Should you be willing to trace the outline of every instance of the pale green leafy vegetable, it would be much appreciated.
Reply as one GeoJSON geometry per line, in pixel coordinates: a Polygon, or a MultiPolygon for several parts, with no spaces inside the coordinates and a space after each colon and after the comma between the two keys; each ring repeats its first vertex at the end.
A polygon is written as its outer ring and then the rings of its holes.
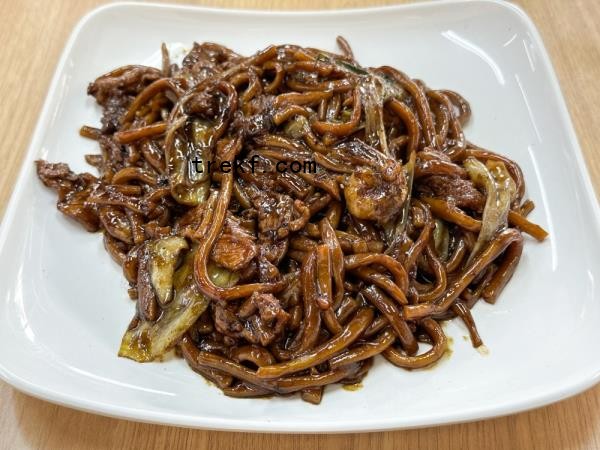
{"type": "MultiPolygon", "coordinates": [[[[175,272],[172,278],[174,292],[172,301],[164,307],[161,315],[156,322],[141,321],[133,328],[125,332],[119,351],[119,356],[130,358],[138,362],[149,362],[165,354],[196,321],[209,305],[209,300],[198,291],[193,275],[193,264],[195,249],[187,253],[182,264],[175,272]]],[[[214,265],[209,265],[209,274],[214,283],[222,287],[230,287],[238,281],[238,276],[227,270],[214,265]]]]}
{"type": "Polygon", "coordinates": [[[173,276],[180,252],[188,247],[186,240],[178,236],[169,236],[164,238],[155,240],[148,243],[148,265],[151,283],[156,293],[159,304],[162,306],[166,305],[172,299],[173,285],[173,276]]]}
{"type": "Polygon", "coordinates": [[[449,235],[448,228],[444,221],[440,219],[435,219],[435,226],[433,230],[433,235],[436,252],[439,256],[442,261],[447,260],[449,251],[449,242],[450,238],[449,235]]]}
{"type": "Polygon", "coordinates": [[[210,173],[208,165],[211,159],[213,134],[213,125],[207,121],[196,119],[187,124],[185,128],[188,141],[186,141],[179,136],[174,137],[174,151],[169,160],[169,175],[172,195],[178,203],[194,206],[205,201],[209,195],[210,185],[210,173]]]}
{"type": "Polygon", "coordinates": [[[288,121],[284,129],[285,134],[293,139],[297,139],[301,138],[310,131],[310,127],[307,118],[301,115],[296,115],[292,120],[288,121]]]}

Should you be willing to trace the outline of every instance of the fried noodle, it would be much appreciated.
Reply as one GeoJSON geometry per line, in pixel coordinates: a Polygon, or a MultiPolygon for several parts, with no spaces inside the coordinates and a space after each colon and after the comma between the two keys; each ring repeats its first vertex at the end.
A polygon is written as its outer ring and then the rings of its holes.
{"type": "Polygon", "coordinates": [[[326,384],[358,382],[365,376],[377,354],[403,369],[418,369],[437,363],[449,348],[441,322],[457,317],[464,323],[475,347],[483,343],[470,310],[480,298],[493,304],[516,269],[523,250],[524,232],[541,241],[548,233],[525,218],[535,205],[525,197],[525,181],[517,162],[468,142],[462,129],[472,115],[468,102],[455,91],[433,89],[391,67],[364,68],[357,63],[347,42],[338,37],[341,54],[292,45],[271,46],[247,58],[215,43],[195,44],[180,66],[172,62],[164,44],[162,69],[137,65],[123,66],[97,78],[87,89],[103,110],[101,127],[82,126],[80,134],[97,142],[101,154],[85,156],[100,175],[72,172],[66,164],[36,161],[39,178],[58,193],[58,209],[91,232],[102,231],[107,252],[121,266],[137,308],[118,354],[140,362],[157,360],[173,347],[192,369],[214,383],[228,396],[245,398],[300,393],[303,400],[319,404],[326,384]],[[276,170],[293,165],[314,170],[276,170]]]}

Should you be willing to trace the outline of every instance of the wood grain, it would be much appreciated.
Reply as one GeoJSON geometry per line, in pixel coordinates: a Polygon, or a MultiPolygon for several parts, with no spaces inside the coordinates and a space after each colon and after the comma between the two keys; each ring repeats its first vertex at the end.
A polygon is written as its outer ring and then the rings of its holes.
{"type": "MultiPolygon", "coordinates": [[[[600,386],[569,400],[530,412],[488,421],[426,429],[369,434],[312,436],[248,434],[209,432],[135,423],[83,413],[29,397],[0,382],[0,449],[188,448],[213,449],[359,449],[374,448],[381,449],[420,448],[435,449],[472,448],[476,449],[495,448],[585,449],[600,448],[600,386]]],[[[0,64],[2,68],[0,95],[2,102],[0,117],[4,137],[0,142],[0,216],[4,211],[12,186],[28,144],[58,58],[70,31],[83,14],[104,1],[100,0],[25,0],[16,2],[0,1],[0,64]]],[[[600,193],[600,156],[594,149],[600,138],[600,26],[600,3],[594,0],[520,0],[520,4],[532,18],[540,30],[557,71],[597,193],[600,193]]],[[[344,8],[397,2],[354,0],[336,0],[327,2],[320,0],[235,0],[227,3],[227,7],[273,9],[293,9],[344,8]]],[[[217,0],[207,0],[199,3],[212,6],[222,6],[217,0]]]]}

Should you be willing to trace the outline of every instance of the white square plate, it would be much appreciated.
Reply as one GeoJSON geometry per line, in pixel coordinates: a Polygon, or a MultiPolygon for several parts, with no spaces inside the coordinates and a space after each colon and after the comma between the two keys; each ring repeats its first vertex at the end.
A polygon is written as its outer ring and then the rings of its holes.
{"type": "Polygon", "coordinates": [[[233,11],[132,3],[114,4],[90,12],[75,29],[62,56],[0,232],[0,294],[0,376],[19,389],[37,397],[92,412],[145,421],[206,428],[284,432],[346,432],[422,426],[486,418],[540,406],[576,393],[600,381],[600,356],[595,348],[600,339],[600,307],[596,282],[600,280],[599,215],[591,184],[553,70],[536,29],[522,11],[507,3],[489,1],[427,3],[378,9],[325,12],[281,13],[233,11]],[[88,170],[82,155],[96,151],[96,143],[78,137],[78,126],[98,123],[100,110],[86,94],[86,85],[97,76],[120,65],[158,61],[160,42],[190,44],[194,41],[216,41],[247,55],[272,43],[294,43],[334,50],[336,34],[347,37],[362,65],[393,65],[433,87],[454,89],[470,100],[474,116],[466,131],[470,140],[505,154],[520,163],[526,176],[529,197],[539,205],[531,216],[551,233],[543,245],[528,239],[519,269],[494,307],[480,302],[473,312],[490,354],[485,356],[472,349],[463,326],[456,321],[445,325],[453,340],[453,355],[433,369],[409,372],[378,361],[356,393],[331,386],[319,407],[304,403],[298,397],[263,400],[230,399],[190,370],[182,359],[142,365],[116,356],[119,342],[133,312],[120,271],[105,252],[99,236],[89,234],[55,210],[55,195],[36,179],[33,161],[38,158],[68,162],[76,170],[88,170]]]}

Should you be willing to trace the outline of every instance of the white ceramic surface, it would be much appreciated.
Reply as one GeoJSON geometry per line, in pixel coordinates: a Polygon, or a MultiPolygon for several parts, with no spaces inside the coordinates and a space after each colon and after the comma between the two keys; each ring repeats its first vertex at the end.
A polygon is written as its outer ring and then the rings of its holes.
{"type": "Polygon", "coordinates": [[[486,418],[540,406],[574,394],[600,381],[600,355],[595,349],[600,339],[600,305],[596,283],[600,279],[599,218],[597,204],[557,81],[537,31],[524,13],[512,5],[488,0],[421,4],[386,8],[329,12],[285,13],[232,11],[143,4],[112,4],[89,13],[75,29],[60,61],[0,232],[0,377],[24,392],[53,402],[103,414],[145,421],[220,429],[285,432],[345,432],[421,426],[486,418]],[[494,307],[480,302],[473,312],[490,355],[485,356],[471,348],[465,328],[456,321],[445,326],[453,341],[453,354],[432,370],[405,372],[379,360],[356,393],[329,387],[320,407],[296,399],[244,400],[227,398],[175,358],[164,363],[140,364],[116,356],[121,336],[132,315],[135,304],[127,299],[125,280],[102,246],[100,235],[91,235],[55,210],[55,195],[36,179],[33,162],[37,158],[68,162],[76,170],[89,170],[82,155],[96,151],[96,144],[77,136],[80,124],[98,124],[99,109],[85,93],[88,81],[116,66],[157,60],[160,42],[191,44],[194,40],[219,42],[247,55],[271,43],[294,43],[334,50],[336,34],[347,37],[362,65],[393,65],[433,87],[454,89],[470,100],[474,116],[466,131],[470,140],[505,154],[520,163],[526,175],[528,194],[538,205],[531,217],[550,232],[551,238],[541,245],[528,238],[518,271],[494,307]]]}

